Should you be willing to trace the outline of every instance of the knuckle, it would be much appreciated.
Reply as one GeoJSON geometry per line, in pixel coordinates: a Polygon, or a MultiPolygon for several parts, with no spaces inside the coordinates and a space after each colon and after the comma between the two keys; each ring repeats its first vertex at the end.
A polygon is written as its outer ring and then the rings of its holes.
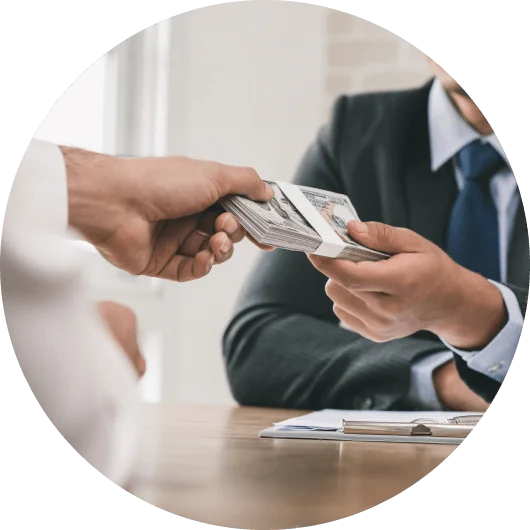
{"type": "Polygon", "coordinates": [[[338,303],[334,303],[333,306],[333,311],[336,316],[340,318],[343,316],[343,312],[341,308],[336,304],[338,303]]]}
{"type": "Polygon", "coordinates": [[[375,330],[371,330],[370,333],[370,340],[377,343],[382,343],[387,342],[390,340],[390,336],[383,330],[381,329],[377,329],[375,330]]]}
{"type": "Polygon", "coordinates": [[[244,175],[249,181],[253,180],[257,182],[262,182],[257,172],[254,168],[250,167],[243,167],[242,170],[244,175]]]}
{"type": "Polygon", "coordinates": [[[363,337],[373,342],[377,343],[381,342],[379,339],[378,333],[375,331],[371,329],[365,324],[365,328],[359,332],[363,337]]]}
{"type": "Polygon", "coordinates": [[[318,270],[325,275],[328,276],[330,271],[330,264],[328,259],[315,255],[313,255],[312,260],[312,261],[314,265],[317,269],[318,270]]]}
{"type": "Polygon", "coordinates": [[[332,291],[333,290],[332,281],[330,280],[328,280],[325,285],[325,292],[328,297],[331,297],[332,291]]]}
{"type": "Polygon", "coordinates": [[[387,342],[391,337],[389,332],[388,323],[384,319],[378,318],[373,318],[370,322],[365,324],[371,340],[374,342],[380,343],[387,342]]]}
{"type": "Polygon", "coordinates": [[[360,289],[361,287],[361,283],[359,279],[355,277],[354,277],[349,276],[345,281],[345,286],[347,290],[351,291],[355,291],[360,289]]]}
{"type": "Polygon", "coordinates": [[[375,226],[376,238],[380,241],[384,243],[388,243],[390,241],[391,237],[391,230],[389,226],[385,224],[381,223],[375,223],[375,226]]]}
{"type": "Polygon", "coordinates": [[[218,190],[222,191],[226,186],[226,180],[224,177],[224,167],[221,163],[217,162],[208,162],[205,168],[204,173],[207,178],[213,183],[218,190]]]}

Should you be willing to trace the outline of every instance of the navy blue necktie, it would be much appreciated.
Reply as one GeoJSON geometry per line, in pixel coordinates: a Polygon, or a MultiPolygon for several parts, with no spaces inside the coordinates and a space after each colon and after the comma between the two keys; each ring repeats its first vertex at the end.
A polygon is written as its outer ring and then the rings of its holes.
{"type": "Polygon", "coordinates": [[[457,263],[492,280],[500,281],[499,231],[496,206],[493,201],[490,190],[490,179],[506,163],[501,156],[490,144],[475,140],[463,148],[457,155],[457,159],[463,178],[463,186],[454,204],[449,224],[447,252],[457,263]]]}

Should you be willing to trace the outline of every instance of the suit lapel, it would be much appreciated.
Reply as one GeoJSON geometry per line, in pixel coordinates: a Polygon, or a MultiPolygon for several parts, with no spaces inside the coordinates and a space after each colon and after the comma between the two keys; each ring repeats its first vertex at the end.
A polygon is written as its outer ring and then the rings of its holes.
{"type": "Polygon", "coordinates": [[[458,192],[452,165],[450,161],[433,173],[430,167],[430,157],[407,168],[405,181],[408,218],[408,224],[411,229],[442,248],[446,248],[446,241],[447,229],[452,208],[458,192]]]}
{"type": "Polygon", "coordinates": [[[428,98],[432,83],[429,83],[420,89],[410,93],[402,100],[394,111],[393,119],[388,120],[389,125],[383,149],[388,155],[379,157],[380,163],[385,165],[378,172],[381,177],[380,187],[382,191],[381,195],[389,200],[383,206],[390,224],[408,227],[444,249],[446,242],[446,232],[452,207],[458,191],[451,162],[445,163],[436,173],[431,170],[428,122],[428,98]]]}

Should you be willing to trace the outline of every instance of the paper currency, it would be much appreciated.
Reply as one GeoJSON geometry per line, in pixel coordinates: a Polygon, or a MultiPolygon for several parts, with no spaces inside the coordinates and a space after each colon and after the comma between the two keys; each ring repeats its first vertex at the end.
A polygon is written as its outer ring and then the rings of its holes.
{"type": "Polygon", "coordinates": [[[277,182],[269,182],[274,191],[274,197],[267,202],[255,202],[241,196],[230,196],[221,200],[222,206],[237,217],[249,234],[259,243],[281,248],[355,261],[376,261],[390,257],[387,254],[370,249],[359,244],[350,237],[347,230],[347,223],[351,220],[360,220],[348,196],[323,190],[277,182]]]}

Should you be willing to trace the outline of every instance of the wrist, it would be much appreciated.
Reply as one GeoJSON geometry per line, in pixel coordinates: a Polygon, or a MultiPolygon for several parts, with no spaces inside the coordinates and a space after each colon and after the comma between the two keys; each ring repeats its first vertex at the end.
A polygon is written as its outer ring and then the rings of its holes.
{"type": "Polygon", "coordinates": [[[507,322],[507,312],[501,292],[493,284],[483,277],[457,265],[457,270],[452,277],[451,288],[447,289],[449,302],[443,305],[446,309],[445,314],[428,329],[456,348],[466,350],[480,350],[487,346],[502,329],[507,322]]]}
{"type": "Polygon", "coordinates": [[[439,400],[445,407],[451,410],[470,411],[485,411],[489,405],[483,399],[469,389],[459,375],[453,360],[437,368],[433,373],[433,384],[439,400]]]}
{"type": "Polygon", "coordinates": [[[112,230],[116,212],[121,206],[118,199],[124,195],[121,189],[121,160],[115,157],[69,147],[60,147],[65,162],[68,196],[68,224],[82,235],[89,241],[95,243],[105,239],[112,230]]]}
{"type": "Polygon", "coordinates": [[[451,360],[435,369],[432,375],[433,385],[438,398],[440,402],[445,407],[452,410],[456,410],[460,409],[459,394],[456,390],[457,378],[458,376],[454,362],[451,360]]]}

